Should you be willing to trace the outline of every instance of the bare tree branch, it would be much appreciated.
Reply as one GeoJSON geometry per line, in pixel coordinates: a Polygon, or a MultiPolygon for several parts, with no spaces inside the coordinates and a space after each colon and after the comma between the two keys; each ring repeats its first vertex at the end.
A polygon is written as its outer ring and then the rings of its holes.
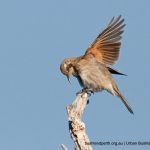
{"type": "Polygon", "coordinates": [[[81,121],[84,110],[87,105],[88,99],[88,94],[84,92],[85,93],[78,94],[75,100],[71,105],[67,106],[68,119],[69,127],[70,134],[72,138],[75,145],[75,150],[92,150],[92,148],[90,144],[90,141],[86,133],[85,124],[81,121]]]}

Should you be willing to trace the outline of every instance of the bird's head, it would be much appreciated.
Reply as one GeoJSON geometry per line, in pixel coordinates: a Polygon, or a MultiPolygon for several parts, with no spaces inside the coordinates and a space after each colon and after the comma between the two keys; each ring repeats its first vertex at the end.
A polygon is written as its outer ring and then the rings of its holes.
{"type": "Polygon", "coordinates": [[[64,59],[60,66],[60,69],[63,74],[67,76],[68,81],[70,82],[70,76],[74,74],[74,70],[73,65],[74,59],[72,58],[68,58],[64,59]]]}

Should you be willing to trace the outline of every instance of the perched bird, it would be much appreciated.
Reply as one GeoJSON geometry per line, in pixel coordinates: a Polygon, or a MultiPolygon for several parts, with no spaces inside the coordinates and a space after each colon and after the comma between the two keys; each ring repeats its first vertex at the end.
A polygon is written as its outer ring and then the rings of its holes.
{"type": "Polygon", "coordinates": [[[117,86],[112,76],[112,74],[117,74],[124,75],[124,74],[112,68],[111,65],[112,65],[118,60],[121,43],[120,41],[122,37],[123,29],[125,26],[124,21],[125,20],[121,18],[121,15],[115,18],[113,17],[107,26],[98,36],[95,40],[86,51],[85,54],[79,57],[69,58],[64,59],[60,66],[60,69],[63,74],[66,75],[70,82],[69,78],[72,74],[75,78],[76,77],[83,89],[82,91],[87,92],[92,92],[90,93],[98,92],[104,90],[106,90],[113,95],[119,97],[125,105],[131,114],[132,113],[133,113],[132,109],[128,102],[127,101],[122,95],[117,86]]]}

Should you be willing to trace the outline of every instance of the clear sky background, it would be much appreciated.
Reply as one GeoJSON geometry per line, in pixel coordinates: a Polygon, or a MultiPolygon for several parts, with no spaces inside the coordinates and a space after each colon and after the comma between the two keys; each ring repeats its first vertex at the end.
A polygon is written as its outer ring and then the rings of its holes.
{"type": "MultiPolygon", "coordinates": [[[[65,77],[60,73],[59,66],[62,60],[66,57],[78,56],[82,55],[90,44],[102,30],[110,20],[114,16],[122,15],[125,19],[126,27],[123,35],[120,59],[114,67],[129,75],[127,76],[114,76],[121,91],[128,100],[134,111],[135,115],[131,115],[126,109],[119,99],[106,92],[96,93],[90,97],[90,103],[86,109],[83,117],[90,140],[94,142],[105,141],[115,142],[130,141],[134,142],[143,141],[150,141],[150,81],[150,10],[150,0],[126,0],[122,1],[118,0],[41,0],[1,0],[0,3],[0,150],[59,150],[62,143],[66,145],[69,150],[73,149],[73,144],[69,134],[68,127],[67,116],[65,107],[75,99],[75,93],[81,89],[76,79],[72,78],[72,85],[70,85],[65,77]]],[[[139,150],[150,149],[150,146],[101,146],[97,145],[92,147],[95,150],[112,150],[116,149],[139,150]]]]}

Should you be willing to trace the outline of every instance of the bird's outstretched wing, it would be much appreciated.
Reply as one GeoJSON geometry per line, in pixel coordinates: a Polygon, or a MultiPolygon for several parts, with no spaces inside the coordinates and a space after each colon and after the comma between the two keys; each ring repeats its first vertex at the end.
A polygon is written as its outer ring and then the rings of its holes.
{"type": "Polygon", "coordinates": [[[113,17],[112,19],[107,26],[98,36],[88,49],[86,51],[85,56],[91,54],[99,61],[107,65],[113,65],[117,60],[119,56],[119,52],[121,44],[120,40],[121,40],[122,37],[121,36],[123,32],[123,29],[125,25],[124,23],[124,19],[121,18],[121,15],[116,18],[113,17]]]}

